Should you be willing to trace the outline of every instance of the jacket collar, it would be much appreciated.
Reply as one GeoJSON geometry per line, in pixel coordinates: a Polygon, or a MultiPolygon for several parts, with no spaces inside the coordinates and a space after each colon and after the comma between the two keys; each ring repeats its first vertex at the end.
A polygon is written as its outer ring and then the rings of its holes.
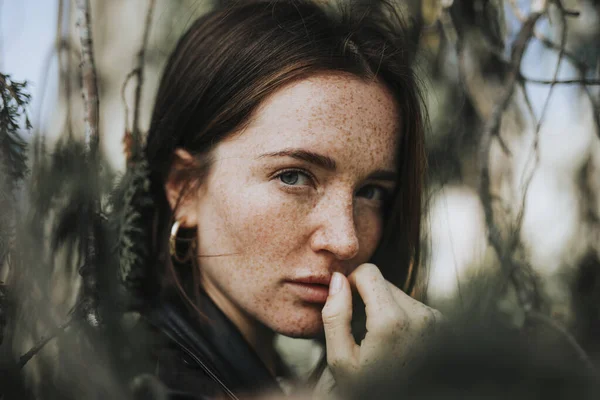
{"type": "Polygon", "coordinates": [[[193,366],[201,369],[214,380],[230,398],[237,398],[235,393],[251,394],[266,391],[275,391],[283,394],[275,379],[237,328],[204,292],[200,292],[198,308],[206,318],[197,316],[197,312],[184,302],[180,295],[174,294],[169,296],[151,312],[147,316],[150,322],[158,328],[169,338],[189,357],[193,366]]]}

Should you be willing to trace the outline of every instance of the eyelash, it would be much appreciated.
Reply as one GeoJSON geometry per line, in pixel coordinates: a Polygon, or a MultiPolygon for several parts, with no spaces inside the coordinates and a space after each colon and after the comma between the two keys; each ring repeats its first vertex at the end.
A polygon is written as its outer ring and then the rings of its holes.
{"type": "MultiPolygon", "coordinates": [[[[281,181],[281,177],[287,173],[294,172],[306,176],[311,182],[314,186],[315,182],[317,181],[313,174],[308,171],[301,169],[291,168],[293,169],[285,169],[277,172],[273,177],[273,179],[279,179],[282,184],[287,188],[301,187],[306,185],[300,185],[286,184],[285,182],[281,181]]],[[[382,200],[377,200],[382,203],[386,202],[390,195],[390,190],[382,186],[376,185],[368,185],[361,188],[357,193],[361,192],[367,188],[371,188],[379,189],[382,193],[382,200]]]]}
{"type": "Polygon", "coordinates": [[[292,185],[284,183],[286,182],[281,181],[281,177],[287,173],[294,172],[305,176],[310,180],[313,185],[314,186],[317,181],[313,174],[312,174],[308,171],[302,169],[292,168],[290,169],[285,169],[277,172],[273,177],[273,179],[279,179],[281,183],[287,187],[294,187],[297,185],[292,185]]]}
{"type": "MultiPolygon", "coordinates": [[[[380,190],[382,194],[381,195],[382,199],[378,200],[372,200],[381,203],[386,203],[388,200],[390,196],[390,190],[384,187],[377,185],[367,185],[360,189],[358,192],[365,190],[367,188],[373,188],[378,189],[380,190]]],[[[367,199],[370,200],[372,199],[367,199]]]]}

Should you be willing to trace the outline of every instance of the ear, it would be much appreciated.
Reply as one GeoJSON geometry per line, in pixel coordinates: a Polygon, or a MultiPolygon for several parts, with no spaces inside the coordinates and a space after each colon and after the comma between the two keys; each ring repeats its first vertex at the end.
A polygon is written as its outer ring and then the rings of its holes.
{"type": "Polygon", "coordinates": [[[197,226],[198,220],[198,211],[197,207],[199,195],[197,185],[198,182],[189,177],[194,175],[189,173],[197,168],[197,162],[194,157],[188,151],[181,149],[176,149],[174,153],[174,157],[168,177],[164,187],[167,199],[171,208],[174,212],[174,218],[180,221],[182,227],[191,228],[197,226]]]}

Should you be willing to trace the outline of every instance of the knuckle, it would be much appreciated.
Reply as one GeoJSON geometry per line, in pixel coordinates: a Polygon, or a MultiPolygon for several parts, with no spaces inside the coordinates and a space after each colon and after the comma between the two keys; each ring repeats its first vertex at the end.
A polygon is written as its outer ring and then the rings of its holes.
{"type": "Polygon", "coordinates": [[[327,364],[333,369],[339,370],[344,368],[345,360],[341,357],[337,355],[330,352],[328,352],[327,357],[327,364]]]}
{"type": "Polygon", "coordinates": [[[326,303],[321,312],[323,318],[330,318],[340,313],[330,304],[330,303],[326,303]]]}
{"type": "Polygon", "coordinates": [[[439,310],[435,309],[431,309],[434,317],[437,322],[443,322],[445,319],[445,317],[439,310]]]}
{"type": "Polygon", "coordinates": [[[324,307],[322,314],[322,319],[325,326],[337,326],[343,323],[345,320],[341,314],[332,310],[326,310],[324,307]]]}
{"type": "Polygon", "coordinates": [[[336,355],[328,353],[327,358],[327,363],[330,369],[334,376],[338,377],[342,377],[351,375],[352,370],[354,369],[349,360],[343,357],[336,355]]]}
{"type": "Polygon", "coordinates": [[[438,325],[442,318],[442,316],[440,312],[432,308],[425,306],[425,307],[421,316],[421,326],[424,330],[433,331],[438,325]]]}
{"type": "Polygon", "coordinates": [[[444,324],[445,320],[445,316],[439,311],[435,309],[430,309],[432,313],[432,317],[434,326],[435,329],[439,329],[444,324]]]}
{"type": "Polygon", "coordinates": [[[334,315],[336,314],[331,315],[327,315],[323,314],[323,324],[327,326],[334,325],[338,324],[339,318],[340,320],[339,315],[334,315]]]}
{"type": "Polygon", "coordinates": [[[410,326],[410,321],[406,318],[406,314],[403,310],[399,309],[389,308],[382,312],[381,316],[374,323],[374,327],[376,331],[385,336],[389,334],[393,335],[400,331],[406,330],[410,326]]]}
{"type": "Polygon", "coordinates": [[[391,309],[391,308],[387,310],[386,311],[383,319],[387,326],[394,326],[402,322],[406,319],[401,311],[397,309],[391,309]]]}
{"type": "Polygon", "coordinates": [[[361,265],[360,265],[355,272],[356,274],[362,278],[377,278],[382,275],[379,269],[375,264],[370,263],[366,263],[361,265]]]}

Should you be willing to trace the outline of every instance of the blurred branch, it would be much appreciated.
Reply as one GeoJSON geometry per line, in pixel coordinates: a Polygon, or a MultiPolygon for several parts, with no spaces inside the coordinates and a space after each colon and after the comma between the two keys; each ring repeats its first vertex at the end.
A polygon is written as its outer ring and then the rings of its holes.
{"type": "Polygon", "coordinates": [[[147,10],[141,46],[137,56],[138,60],[137,65],[127,76],[123,84],[121,93],[125,109],[125,120],[126,130],[124,139],[126,156],[128,163],[132,157],[140,153],[142,144],[141,130],[139,124],[139,119],[141,108],[141,98],[144,81],[144,68],[147,49],[150,33],[152,18],[156,2],[156,0],[149,0],[150,2],[147,10]],[[132,130],[127,129],[127,125],[129,118],[129,109],[125,97],[125,91],[129,82],[135,75],[137,82],[135,91],[134,112],[132,126],[132,130]]]}
{"type": "Polygon", "coordinates": [[[580,60],[577,56],[566,49],[555,43],[551,40],[543,35],[535,31],[535,38],[541,42],[545,46],[548,48],[563,52],[566,57],[572,62],[573,62],[578,69],[582,71],[586,71],[590,68],[584,61],[580,60]]]}
{"type": "MultiPolygon", "coordinates": [[[[449,8],[444,8],[440,15],[440,21],[443,30],[449,43],[454,47],[459,59],[458,65],[460,81],[464,83],[469,75],[465,68],[464,64],[461,60],[461,55],[463,51],[463,44],[451,15],[449,8]]],[[[492,132],[498,141],[502,149],[507,155],[511,155],[510,150],[505,142],[499,133],[499,129],[496,129],[492,132]]],[[[487,41],[485,41],[487,44],[487,51],[497,56],[498,60],[502,60],[502,55],[498,53],[498,49],[487,41]]],[[[508,104],[508,99],[506,103],[506,107],[508,104]]]]}
{"type": "Polygon", "coordinates": [[[520,76],[520,66],[526,47],[533,35],[534,28],[536,23],[543,14],[536,11],[527,17],[520,30],[514,43],[512,51],[510,66],[505,84],[505,90],[500,100],[493,110],[491,116],[485,125],[480,144],[480,185],[479,192],[484,209],[485,219],[488,230],[488,239],[498,256],[501,264],[507,269],[508,275],[516,289],[520,300],[526,309],[532,306],[527,294],[522,284],[515,276],[515,270],[522,266],[513,258],[514,243],[519,239],[513,239],[510,246],[505,248],[500,230],[496,224],[492,203],[492,195],[490,191],[490,182],[489,159],[493,136],[498,138],[502,116],[509,104],[520,76]]]}
{"type": "MultiPolygon", "coordinates": [[[[585,76],[590,69],[590,66],[585,62],[580,59],[574,54],[566,49],[565,47],[555,43],[551,40],[538,32],[535,32],[534,35],[542,44],[548,48],[561,52],[564,56],[576,66],[582,76],[585,76]]],[[[590,83],[584,83],[589,81],[584,79],[582,81],[583,87],[591,103],[594,110],[594,118],[597,126],[596,133],[600,138],[600,106],[587,85],[596,84],[597,80],[589,80],[590,83]]],[[[564,10],[561,3],[556,4],[560,9],[564,10]]],[[[564,81],[564,84],[570,84],[570,81],[564,81]]],[[[578,84],[580,82],[573,82],[574,84],[578,84]]],[[[560,82],[555,82],[558,84],[563,84],[560,82]]],[[[547,82],[539,82],[544,84],[547,82]]],[[[548,84],[552,84],[550,81],[548,84]]]]}
{"type": "MultiPolygon", "coordinates": [[[[528,109],[535,121],[535,116],[532,105],[526,90],[525,83],[530,83],[547,84],[551,85],[550,89],[544,103],[540,117],[536,124],[532,149],[535,159],[535,164],[524,185],[524,189],[521,207],[516,221],[516,225],[511,247],[514,247],[518,243],[524,215],[527,193],[539,162],[539,137],[541,126],[545,118],[555,84],[585,84],[586,80],[558,80],[558,76],[562,60],[566,53],[565,49],[567,38],[567,23],[566,18],[568,14],[562,5],[561,0],[553,0],[559,9],[562,27],[560,44],[551,46],[559,51],[559,53],[552,80],[534,80],[523,77],[519,72],[518,78],[520,82],[528,109]]],[[[578,357],[590,371],[597,373],[596,369],[589,356],[577,341],[563,326],[553,319],[528,307],[525,307],[526,319],[537,321],[542,323],[559,333],[576,353],[578,357]]],[[[515,4],[511,0],[511,5],[515,4]]],[[[486,219],[488,214],[486,210],[486,219]]]]}
{"type": "Polygon", "coordinates": [[[85,115],[86,137],[92,157],[95,157],[99,143],[99,103],[96,70],[96,66],[94,61],[92,32],[90,14],[90,0],[77,0],[77,24],[81,45],[81,66],[85,115]]]}
{"type": "Polygon", "coordinates": [[[561,9],[562,13],[565,17],[578,17],[580,16],[580,12],[579,11],[571,10],[566,9],[565,7],[561,5],[561,9]]]}
{"type": "Polygon", "coordinates": [[[141,144],[139,121],[139,117],[141,106],[141,96],[144,79],[144,68],[146,51],[148,43],[153,12],[156,4],[156,0],[150,0],[146,16],[142,41],[142,45],[138,54],[137,81],[138,79],[135,96],[133,129],[133,133],[136,144],[141,144]]]}
{"type": "MultiPolygon", "coordinates": [[[[90,8],[90,0],[77,0],[77,8],[78,16],[77,23],[81,45],[81,67],[85,113],[86,136],[88,140],[88,147],[87,161],[93,165],[98,161],[99,131],[99,103],[96,72],[96,66],[94,60],[90,8]]],[[[81,299],[79,303],[86,319],[91,326],[96,327],[101,323],[98,312],[98,286],[99,274],[97,262],[97,241],[95,228],[99,220],[97,216],[101,209],[98,197],[99,193],[91,193],[90,210],[84,215],[87,232],[85,237],[81,238],[81,253],[84,259],[83,264],[79,269],[82,280],[81,299]]],[[[93,185],[89,188],[98,189],[93,185]]],[[[92,168],[92,170],[97,172],[97,168],[92,168]]]]}
{"type": "Polygon", "coordinates": [[[28,362],[32,358],[44,348],[47,343],[61,334],[65,329],[69,327],[73,320],[71,317],[69,320],[57,328],[56,327],[55,331],[46,337],[41,339],[36,345],[20,357],[17,365],[17,369],[22,369],[28,362]]]}
{"type": "Polygon", "coordinates": [[[72,136],[73,130],[72,126],[71,101],[71,93],[72,95],[71,81],[72,77],[71,72],[71,55],[72,47],[68,38],[70,35],[63,35],[63,25],[65,9],[71,3],[64,0],[59,0],[56,37],[56,44],[55,44],[57,53],[60,79],[64,84],[65,97],[66,101],[66,114],[65,118],[68,134],[72,136]],[[63,50],[66,54],[66,59],[63,54],[63,50]]]}
{"type": "Polygon", "coordinates": [[[125,115],[125,127],[126,135],[131,135],[129,128],[128,130],[129,112],[129,107],[127,103],[126,96],[126,90],[128,85],[132,78],[138,74],[138,67],[129,72],[126,77],[121,88],[121,96],[124,107],[125,115]]]}
{"type": "Polygon", "coordinates": [[[524,22],[526,19],[526,17],[517,5],[516,0],[508,0],[509,5],[514,14],[519,20],[519,21],[524,22]]]}
{"type": "MultiPolygon", "coordinates": [[[[521,206],[516,220],[516,224],[511,247],[515,247],[520,239],[520,234],[525,211],[528,192],[539,163],[539,138],[541,126],[546,115],[551,97],[552,97],[554,86],[557,80],[563,58],[567,37],[567,24],[563,15],[561,19],[562,23],[561,38],[560,49],[553,76],[550,89],[544,103],[540,117],[536,124],[534,135],[534,140],[531,154],[533,154],[534,160],[534,165],[523,186],[523,194],[521,202],[521,206]]],[[[525,164],[524,173],[526,172],[530,157],[525,164]]],[[[519,78],[522,78],[522,74],[519,73],[519,78]]],[[[523,86],[524,92],[526,92],[524,85],[523,86]]]]}
{"type": "Polygon", "coordinates": [[[592,79],[580,79],[560,80],[556,79],[552,80],[543,80],[528,78],[523,76],[520,78],[524,80],[528,83],[539,84],[549,85],[562,84],[571,85],[569,84],[586,85],[600,85],[600,80],[592,79]]]}

